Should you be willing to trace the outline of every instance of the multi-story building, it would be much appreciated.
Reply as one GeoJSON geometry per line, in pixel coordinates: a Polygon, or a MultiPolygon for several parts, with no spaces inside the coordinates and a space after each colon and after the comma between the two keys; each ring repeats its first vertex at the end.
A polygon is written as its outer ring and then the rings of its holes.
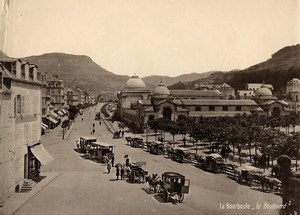
{"type": "Polygon", "coordinates": [[[257,83],[247,83],[245,89],[246,90],[238,90],[236,95],[237,99],[253,99],[255,95],[255,91],[259,90],[261,88],[266,88],[272,91],[273,90],[273,86],[271,84],[257,83]]]}
{"type": "Polygon", "coordinates": [[[300,112],[300,80],[297,78],[293,78],[293,79],[287,82],[287,85],[286,90],[288,102],[289,108],[293,109],[294,110],[299,114],[300,112]]]}
{"type": "Polygon", "coordinates": [[[77,87],[74,91],[78,94],[78,104],[82,104],[82,105],[86,103],[85,100],[86,100],[85,91],[82,89],[77,87]]]}
{"type": "Polygon", "coordinates": [[[209,84],[205,84],[199,83],[201,84],[195,84],[194,89],[197,90],[205,90],[214,91],[218,91],[222,94],[225,99],[234,99],[235,97],[235,90],[229,85],[225,83],[217,85],[209,84]]]}
{"type": "Polygon", "coordinates": [[[43,85],[42,86],[42,117],[45,117],[49,115],[51,100],[51,96],[47,94],[47,86],[46,75],[45,73],[41,73],[39,79],[40,80],[41,80],[43,85]]]}
{"type": "Polygon", "coordinates": [[[47,91],[48,91],[47,94],[50,95],[50,102],[53,107],[54,110],[58,110],[63,108],[65,104],[64,91],[64,87],[63,80],[58,79],[58,77],[53,75],[49,73],[46,73],[47,91]]]}
{"type": "Polygon", "coordinates": [[[74,90],[70,88],[66,87],[65,90],[65,96],[67,105],[73,105],[75,106],[79,104],[79,100],[78,91],[76,90],[74,90]]]}
{"type": "Polygon", "coordinates": [[[0,201],[6,198],[14,192],[19,191],[22,187],[24,180],[36,180],[40,171],[40,164],[44,165],[51,161],[51,157],[44,148],[40,141],[41,133],[41,120],[42,110],[41,106],[42,90],[42,84],[39,73],[36,66],[20,60],[0,60],[0,148],[0,201]]]}

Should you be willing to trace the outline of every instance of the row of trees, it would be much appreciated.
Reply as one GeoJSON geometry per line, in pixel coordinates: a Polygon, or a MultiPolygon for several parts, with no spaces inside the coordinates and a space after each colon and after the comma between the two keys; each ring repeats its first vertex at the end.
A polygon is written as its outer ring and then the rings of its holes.
{"type": "Polygon", "coordinates": [[[148,122],[149,127],[156,132],[160,130],[171,133],[174,141],[174,136],[177,134],[189,135],[195,142],[203,141],[216,145],[218,151],[219,146],[226,147],[231,146],[233,149],[233,154],[238,153],[240,158],[241,149],[249,148],[250,161],[253,157],[251,149],[255,148],[255,155],[257,155],[259,150],[263,154],[271,157],[271,162],[280,155],[283,154],[294,157],[298,155],[300,140],[300,133],[295,131],[295,126],[299,124],[299,115],[293,115],[282,117],[263,117],[242,115],[238,115],[234,117],[203,118],[205,117],[196,118],[180,116],[177,121],[168,121],[162,118],[154,120],[148,122]],[[293,131],[291,133],[289,127],[293,127],[293,131]],[[285,130],[281,128],[286,128],[285,130]]]}

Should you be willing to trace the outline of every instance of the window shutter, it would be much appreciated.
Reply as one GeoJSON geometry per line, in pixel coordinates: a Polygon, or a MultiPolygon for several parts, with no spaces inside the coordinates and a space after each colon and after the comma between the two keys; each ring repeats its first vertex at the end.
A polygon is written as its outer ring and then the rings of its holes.
{"type": "Polygon", "coordinates": [[[21,113],[24,114],[25,112],[25,96],[21,96],[21,113]]]}
{"type": "Polygon", "coordinates": [[[14,116],[16,116],[17,112],[17,97],[14,97],[14,116]]]}

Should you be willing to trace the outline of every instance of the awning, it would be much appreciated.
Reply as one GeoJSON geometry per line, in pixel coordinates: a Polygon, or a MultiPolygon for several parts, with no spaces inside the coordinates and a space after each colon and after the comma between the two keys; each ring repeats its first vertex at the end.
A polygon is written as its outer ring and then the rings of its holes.
{"type": "Polygon", "coordinates": [[[55,117],[53,118],[58,118],[59,117],[56,113],[52,112],[50,112],[50,116],[55,117]]]}
{"type": "Polygon", "coordinates": [[[41,125],[41,128],[45,130],[47,129],[45,126],[41,125]]]}
{"type": "Polygon", "coordinates": [[[43,127],[47,129],[48,127],[49,126],[43,123],[41,123],[42,127],[43,127]]]}
{"type": "Polygon", "coordinates": [[[53,123],[56,124],[58,124],[58,121],[49,116],[50,117],[46,117],[46,119],[47,119],[53,123]]]}
{"type": "Polygon", "coordinates": [[[42,165],[47,165],[49,163],[53,160],[53,158],[47,151],[42,144],[37,144],[39,145],[35,145],[32,147],[30,147],[30,149],[34,156],[40,161],[42,165]]]}

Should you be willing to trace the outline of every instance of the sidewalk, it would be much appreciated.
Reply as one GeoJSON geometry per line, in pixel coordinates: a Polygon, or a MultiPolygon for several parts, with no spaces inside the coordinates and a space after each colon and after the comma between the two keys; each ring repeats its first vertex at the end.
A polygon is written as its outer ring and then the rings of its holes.
{"type": "MultiPolygon", "coordinates": [[[[39,192],[47,185],[59,175],[59,173],[49,172],[42,172],[40,177],[44,178],[34,186],[33,186],[32,190],[26,193],[13,193],[9,198],[4,201],[3,205],[4,206],[0,208],[0,215],[3,215],[12,214],[16,211],[23,205],[31,198],[36,194],[39,192]]],[[[63,141],[62,136],[62,132],[63,130],[60,125],[56,127],[57,128],[47,130],[46,134],[42,135],[41,138],[41,143],[44,145],[50,145],[62,142],[63,141]]],[[[72,131],[72,124],[70,128],[71,129],[65,129],[64,139],[68,138],[68,137],[72,131]]]]}
{"type": "Polygon", "coordinates": [[[59,175],[59,173],[49,172],[45,172],[47,173],[42,173],[41,177],[46,177],[44,178],[34,186],[33,186],[32,190],[26,193],[15,193],[11,196],[4,202],[3,207],[0,208],[0,215],[5,215],[12,214],[15,212],[31,198],[39,192],[47,185],[59,175]]]}

